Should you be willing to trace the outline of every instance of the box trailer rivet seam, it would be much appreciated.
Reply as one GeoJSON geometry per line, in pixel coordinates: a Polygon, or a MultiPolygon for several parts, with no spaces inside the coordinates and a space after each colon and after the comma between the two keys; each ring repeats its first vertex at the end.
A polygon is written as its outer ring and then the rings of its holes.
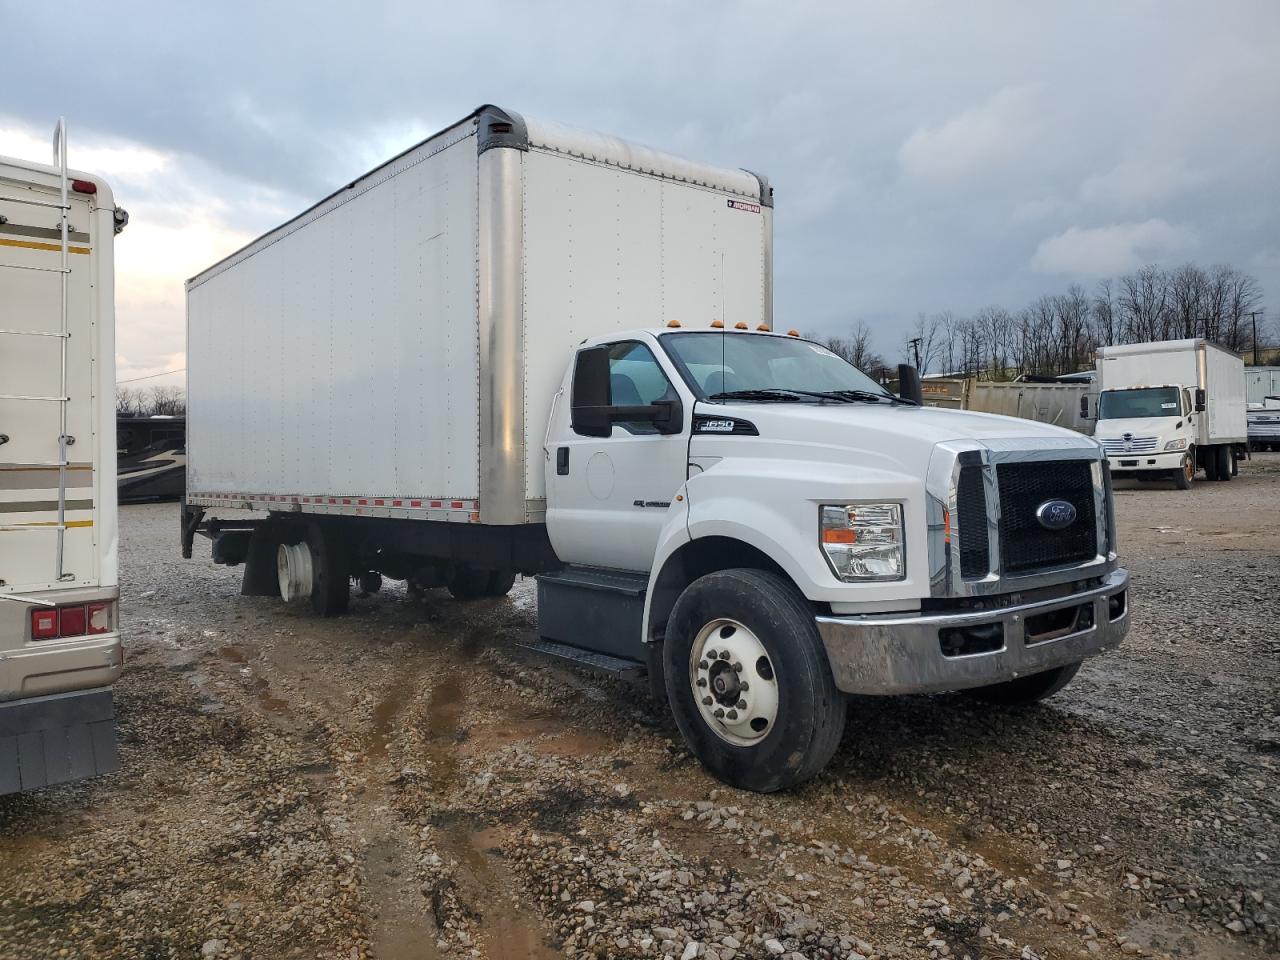
{"type": "Polygon", "coordinates": [[[1095,441],[1048,425],[927,408],[891,395],[815,342],[772,332],[772,186],[744,169],[713,168],[618,139],[486,106],[330,199],[188,282],[189,481],[181,518],[184,556],[198,534],[211,538],[214,562],[244,566],[243,593],[306,597],[317,614],[345,611],[351,585],[403,579],[413,593],[444,586],[460,601],[506,594],[517,573],[538,575],[538,630],[526,644],[544,654],[630,678],[646,675],[703,765],[727,784],[760,791],[782,789],[819,772],[842,733],[844,695],[963,689],[1004,702],[1036,700],[1062,688],[1082,660],[1116,646],[1128,628],[1127,574],[1118,564],[1104,457],[1095,441]],[[304,336],[325,337],[333,369],[285,368],[271,350],[244,352],[239,345],[266,328],[281,351],[304,336]],[[330,270],[328,252],[347,248],[355,236],[369,247],[359,262],[330,270]],[[981,543],[981,570],[959,562],[944,532],[970,548],[981,543]],[[336,302],[345,308],[319,330],[308,319],[336,302]],[[428,351],[403,341],[404,317],[422,318],[413,328],[428,351]],[[1054,503],[1056,525],[1036,524],[1054,503]]]}
{"type": "Polygon", "coordinates": [[[114,386],[113,242],[127,220],[103,180],[67,169],[66,124],[58,122],[51,165],[0,157],[0,302],[23,319],[20,328],[0,330],[0,421],[5,439],[0,445],[0,666],[0,794],[111,772],[118,766],[112,688],[123,661],[118,614],[114,386]],[[57,228],[48,227],[50,211],[56,211],[57,228]]]}

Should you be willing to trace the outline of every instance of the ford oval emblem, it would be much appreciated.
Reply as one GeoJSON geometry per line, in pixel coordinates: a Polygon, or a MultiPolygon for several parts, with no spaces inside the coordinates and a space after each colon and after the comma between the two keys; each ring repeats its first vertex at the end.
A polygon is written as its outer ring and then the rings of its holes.
{"type": "Polygon", "coordinates": [[[1077,519],[1077,509],[1073,504],[1064,500],[1056,499],[1046,501],[1038,506],[1035,516],[1040,525],[1049,530],[1060,531],[1070,526],[1077,519]]]}

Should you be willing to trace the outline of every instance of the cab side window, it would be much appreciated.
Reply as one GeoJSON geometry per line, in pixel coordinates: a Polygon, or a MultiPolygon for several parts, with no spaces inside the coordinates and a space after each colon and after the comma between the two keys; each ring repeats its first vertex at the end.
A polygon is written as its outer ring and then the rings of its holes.
{"type": "MultiPolygon", "coordinates": [[[[641,342],[624,341],[609,346],[611,402],[612,406],[644,406],[659,400],[675,399],[677,394],[650,349],[641,342]]],[[[618,425],[634,434],[646,434],[657,433],[654,423],[641,421],[617,421],[618,425]]]]}

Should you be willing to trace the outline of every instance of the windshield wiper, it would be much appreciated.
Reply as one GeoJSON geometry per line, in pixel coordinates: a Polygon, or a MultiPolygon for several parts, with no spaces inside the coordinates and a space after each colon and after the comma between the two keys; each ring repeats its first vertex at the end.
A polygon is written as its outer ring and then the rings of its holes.
{"type": "Polygon", "coordinates": [[[869,391],[855,389],[845,390],[825,391],[823,396],[836,396],[850,401],[867,402],[874,402],[887,401],[891,403],[906,405],[916,405],[914,401],[902,398],[888,393],[880,394],[869,391]]]}
{"type": "Polygon", "coordinates": [[[708,396],[706,400],[735,400],[801,402],[807,399],[829,402],[833,400],[845,402],[851,402],[847,399],[832,393],[825,393],[789,388],[756,388],[739,390],[718,392],[708,396]]]}

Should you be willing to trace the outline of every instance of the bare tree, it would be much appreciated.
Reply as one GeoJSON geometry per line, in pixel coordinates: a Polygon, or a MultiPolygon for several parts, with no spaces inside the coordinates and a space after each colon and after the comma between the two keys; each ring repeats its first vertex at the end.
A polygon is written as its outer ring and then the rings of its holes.
{"type": "Polygon", "coordinates": [[[145,398],[139,389],[127,385],[116,387],[116,417],[134,417],[142,415],[145,398]]]}
{"type": "Polygon", "coordinates": [[[149,414],[153,416],[175,416],[184,414],[186,410],[185,392],[180,387],[167,385],[153,386],[149,392],[149,414]]]}
{"type": "Polygon", "coordinates": [[[941,351],[943,330],[942,315],[937,314],[931,315],[920,313],[913,324],[904,335],[902,346],[902,357],[904,362],[915,363],[922,375],[928,372],[938,358],[941,351]]]}
{"type": "Polygon", "coordinates": [[[833,335],[822,337],[814,335],[812,338],[856,367],[869,375],[885,366],[884,360],[874,348],[872,331],[865,321],[859,320],[852,327],[848,336],[833,335]]]}

